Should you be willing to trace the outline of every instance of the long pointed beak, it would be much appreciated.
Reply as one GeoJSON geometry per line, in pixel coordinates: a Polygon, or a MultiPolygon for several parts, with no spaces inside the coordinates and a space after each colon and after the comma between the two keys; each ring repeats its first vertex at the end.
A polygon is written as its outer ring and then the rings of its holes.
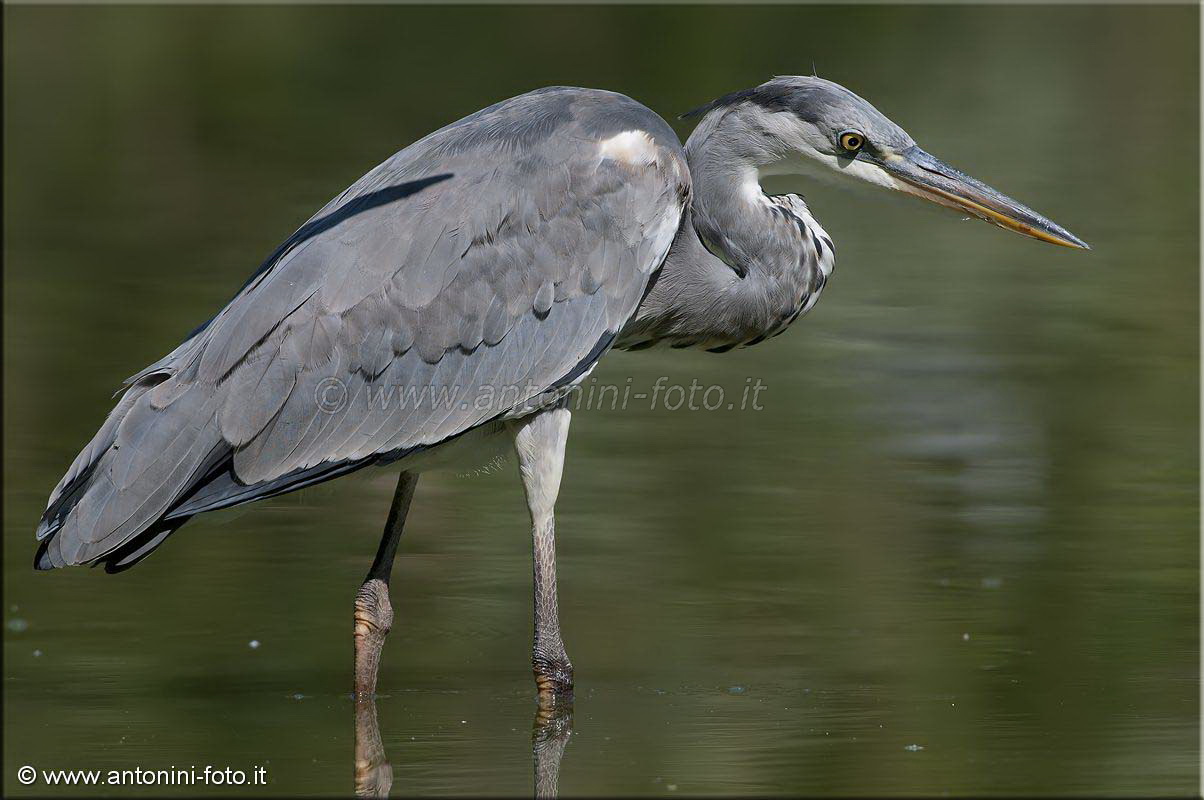
{"type": "Polygon", "coordinates": [[[979,181],[958,171],[916,146],[875,161],[901,184],[902,190],[939,204],[962,211],[999,226],[1045,242],[1073,248],[1090,249],[1088,244],[1052,221],[979,181]]]}

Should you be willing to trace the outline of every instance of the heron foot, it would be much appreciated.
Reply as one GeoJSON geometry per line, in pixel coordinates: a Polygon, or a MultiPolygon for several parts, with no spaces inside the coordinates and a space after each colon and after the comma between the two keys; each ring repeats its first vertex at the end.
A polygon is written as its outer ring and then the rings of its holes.
{"type": "Polygon", "coordinates": [[[533,671],[538,692],[538,700],[540,708],[549,709],[573,704],[573,668],[567,657],[551,659],[542,658],[537,655],[533,663],[533,671]]]}
{"type": "Polygon", "coordinates": [[[394,617],[389,597],[388,584],[381,579],[373,578],[366,581],[359,589],[355,599],[354,621],[355,683],[354,693],[357,698],[370,697],[375,694],[381,652],[386,637],[391,628],[394,617]]]}

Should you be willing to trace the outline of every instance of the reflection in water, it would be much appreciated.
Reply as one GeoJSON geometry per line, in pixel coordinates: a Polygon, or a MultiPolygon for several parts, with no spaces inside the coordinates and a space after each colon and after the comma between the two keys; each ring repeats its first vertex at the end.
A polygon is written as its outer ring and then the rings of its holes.
{"type": "MultiPolygon", "coordinates": [[[[374,697],[356,698],[355,708],[354,790],[357,797],[388,798],[393,780],[393,771],[382,742],[374,697]]],[[[532,728],[532,753],[534,792],[536,798],[557,798],[560,763],[572,732],[573,708],[570,703],[547,707],[540,705],[536,711],[532,728]]]]}
{"type": "Polygon", "coordinates": [[[355,796],[364,797],[383,798],[388,796],[393,780],[392,768],[386,757],[380,734],[375,702],[372,696],[362,697],[357,696],[355,702],[355,750],[354,754],[355,796]]]}
{"type": "MultiPolygon", "coordinates": [[[[19,6],[5,7],[5,141],[3,658],[4,764],[96,768],[269,763],[270,794],[348,795],[347,603],[373,551],[397,476],[366,472],[203,522],[127,575],[33,573],[31,533],[50,488],[107,411],[113,381],[147,363],[223,303],[274,244],[382,155],[499,98],[562,81],[619,90],[664,113],[682,137],[692,128],[670,114],[777,73],[818,71],[870,96],[931,147],[1059,219],[1074,220],[1097,249],[1082,258],[886,198],[782,179],[779,191],[802,191],[839,248],[837,273],[812,317],[777,339],[725,356],[685,351],[613,354],[596,370],[599,385],[633,383],[631,400],[576,412],[561,494],[560,600],[576,664],[591,675],[573,716],[589,733],[573,739],[562,792],[604,796],[693,795],[1194,795],[1199,791],[1199,376],[1198,7],[703,5],[687,14],[655,6],[19,6]],[[735,399],[752,376],[768,383],[760,411],[698,411],[635,400],[665,374],[671,384],[720,384],[735,399]],[[1173,159],[1151,151],[1149,131],[1172,131],[1185,146],[1173,159]],[[397,31],[422,31],[397,48],[397,31]]],[[[395,566],[397,613],[387,683],[408,689],[363,710],[355,755],[363,794],[389,789],[379,735],[391,760],[392,795],[523,795],[552,775],[561,740],[529,727],[533,704],[523,657],[531,610],[529,517],[511,468],[465,478],[431,474],[395,566]]],[[[30,792],[6,769],[0,793],[30,792]]]]}
{"type": "Polygon", "coordinates": [[[534,789],[536,798],[556,798],[560,763],[572,731],[573,709],[571,704],[545,706],[541,704],[537,709],[533,725],[532,742],[534,789]]]}

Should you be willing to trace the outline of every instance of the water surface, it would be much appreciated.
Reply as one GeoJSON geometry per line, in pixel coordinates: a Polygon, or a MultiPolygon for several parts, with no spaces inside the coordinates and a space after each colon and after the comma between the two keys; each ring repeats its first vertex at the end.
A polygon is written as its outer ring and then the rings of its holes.
{"type": "MultiPolygon", "coordinates": [[[[899,198],[804,186],[809,204],[838,244],[838,269],[819,306],[786,335],[743,353],[615,353],[594,373],[600,382],[718,384],[736,396],[750,378],[763,380],[762,410],[672,411],[646,402],[577,413],[558,512],[562,620],[579,690],[559,778],[561,794],[1190,795],[1198,784],[1198,10],[1190,7],[538,8],[9,8],[5,12],[4,575],[4,792],[21,793],[15,768],[163,768],[173,765],[266,766],[269,782],[254,793],[348,794],[352,785],[351,600],[373,555],[395,477],[379,470],[192,523],[140,568],[116,577],[82,569],[34,575],[32,532],[48,491],[106,413],[121,379],[157,358],[225,301],[281,239],[345,185],[400,146],[476,108],[542,84],[594,85],[628,92],[668,117],[773,74],[817,71],[865,94],[931,152],[1030,204],[1093,243],[1091,254],[1048,247],[899,198]]],[[[526,513],[513,462],[473,476],[424,476],[394,574],[395,629],[386,648],[377,710],[395,795],[531,793],[530,555],[526,513]]]]}

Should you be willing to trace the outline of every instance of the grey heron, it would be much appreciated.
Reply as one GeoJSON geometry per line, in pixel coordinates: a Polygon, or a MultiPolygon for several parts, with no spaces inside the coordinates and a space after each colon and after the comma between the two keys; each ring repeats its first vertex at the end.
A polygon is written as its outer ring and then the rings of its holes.
{"type": "Polygon", "coordinates": [[[906,132],[853,92],[818,77],[781,77],[718,99],[685,116],[700,120],[684,146],[662,117],[621,93],[562,87],[540,89],[482,109],[404,148],[356,181],[287,239],[221,310],[163,358],[129,378],[115,407],[54,488],[38,528],[37,569],[92,564],[116,573],[140,562],[194,515],[288,492],[373,465],[401,471],[378,552],[354,603],[355,693],[370,697],[375,690],[380,652],[393,619],[388,590],[390,573],[419,473],[512,447],[517,456],[531,522],[534,568],[533,668],[541,704],[572,696],[573,672],[558,623],[553,510],[559,490],[570,417],[566,397],[608,350],[670,345],[722,352],[758,343],[781,332],[815,304],[834,268],[834,245],[799,194],[768,195],[760,185],[766,175],[843,176],[922,198],[1045,242],[1086,249],[1086,243],[1039,214],[920,150],[906,132]],[[406,402],[376,402],[385,386],[452,391],[406,402]]]}

